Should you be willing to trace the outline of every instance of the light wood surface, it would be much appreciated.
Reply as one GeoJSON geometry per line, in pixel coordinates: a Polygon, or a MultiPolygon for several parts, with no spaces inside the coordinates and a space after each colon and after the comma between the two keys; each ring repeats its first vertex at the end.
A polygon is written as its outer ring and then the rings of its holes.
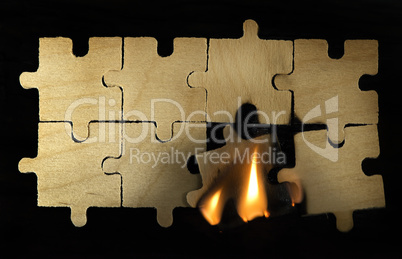
{"type": "Polygon", "coordinates": [[[335,148],[328,144],[327,130],[312,131],[299,133],[295,137],[295,144],[296,164],[295,168],[283,169],[279,172],[278,177],[279,182],[290,181],[292,182],[300,180],[305,194],[307,214],[315,214],[331,212],[334,213],[337,219],[337,228],[341,231],[349,231],[353,226],[353,221],[352,214],[354,210],[378,207],[385,207],[385,202],[383,184],[381,175],[366,176],[362,170],[361,163],[366,158],[376,158],[379,154],[379,145],[376,125],[369,125],[367,126],[349,127],[345,128],[345,144],[340,148],[335,148]]]}
{"type": "Polygon", "coordinates": [[[86,141],[78,143],[71,140],[71,128],[69,123],[45,123],[41,122],[39,125],[38,140],[39,138],[37,158],[23,158],[19,164],[19,170],[24,173],[33,172],[37,175],[38,187],[38,206],[53,207],[71,207],[71,220],[75,226],[83,226],[86,222],[86,211],[89,206],[104,207],[118,207],[121,203],[120,191],[121,183],[121,179],[120,175],[105,175],[102,169],[102,162],[105,157],[110,156],[119,156],[121,151],[121,145],[119,124],[111,123],[90,123],[89,127],[90,133],[90,138],[86,141]]]}
{"type": "Polygon", "coordinates": [[[105,75],[105,81],[108,86],[119,86],[123,88],[124,96],[124,119],[128,121],[151,121],[156,122],[157,128],[157,135],[159,139],[166,141],[172,137],[172,123],[179,121],[205,121],[206,91],[202,88],[190,88],[187,83],[187,76],[194,71],[205,71],[207,63],[207,40],[204,38],[174,38],[174,53],[167,57],[162,57],[157,54],[157,39],[146,37],[130,38],[124,38],[124,64],[122,71],[111,71],[105,75]],[[196,111],[193,117],[191,114],[196,111]]]}
{"type": "Polygon", "coordinates": [[[98,38],[94,37],[89,39],[89,51],[84,57],[75,57],[72,52],[72,40],[68,38],[56,37],[58,38],[40,38],[39,43],[39,69],[35,72],[25,72],[20,75],[20,84],[25,88],[37,88],[39,92],[39,115],[40,121],[69,121],[73,123],[73,127],[74,137],[79,140],[85,140],[88,136],[88,125],[90,121],[118,120],[121,112],[122,93],[119,88],[108,88],[103,85],[102,80],[104,74],[109,70],[119,70],[122,65],[122,38],[117,37],[109,38],[98,38]],[[109,118],[110,113],[114,113],[114,118],[109,118]]]}
{"type": "Polygon", "coordinates": [[[166,227],[170,226],[173,221],[172,210],[176,207],[187,207],[189,206],[186,200],[186,195],[190,190],[198,189],[201,185],[201,180],[199,175],[191,174],[187,168],[187,160],[189,156],[206,151],[206,132],[205,123],[198,124],[188,123],[173,123],[174,134],[172,140],[164,143],[159,142],[155,137],[153,131],[154,125],[150,123],[128,123],[124,124],[125,140],[123,150],[123,155],[118,159],[110,158],[105,160],[103,167],[106,173],[110,173],[117,172],[121,174],[123,179],[123,198],[122,205],[125,207],[153,207],[157,209],[157,220],[160,225],[166,227]],[[188,138],[187,132],[189,132],[191,138],[188,138]],[[197,143],[192,140],[198,140],[201,143],[197,143]]]}
{"type": "Polygon", "coordinates": [[[294,93],[294,112],[296,117],[304,123],[316,123],[327,124],[329,132],[329,139],[334,143],[341,143],[344,139],[344,127],[348,124],[378,124],[378,97],[376,91],[360,91],[359,86],[359,79],[363,74],[376,75],[378,68],[378,42],[374,40],[347,40],[344,44],[344,56],[339,59],[331,59],[328,55],[328,46],[327,41],[315,39],[300,39],[294,41],[294,71],[289,75],[278,75],[275,79],[275,84],[278,89],[286,90],[291,89],[294,93]]]}
{"type": "Polygon", "coordinates": [[[240,106],[245,103],[249,103],[255,105],[258,110],[265,113],[267,117],[259,115],[260,122],[270,124],[287,124],[290,122],[291,100],[291,91],[279,91],[274,88],[272,84],[273,77],[277,74],[287,74],[292,71],[293,51],[293,45],[292,41],[277,40],[263,40],[258,37],[258,25],[252,20],[246,20],[243,25],[244,35],[239,39],[210,39],[209,43],[208,64],[208,69],[205,73],[199,72],[195,72],[189,76],[189,84],[193,87],[204,87],[207,91],[207,106],[208,120],[215,122],[229,122],[233,123],[237,111],[240,106]],[[285,114],[277,115],[282,112],[285,114]],[[273,111],[276,116],[272,115],[273,111]]]}

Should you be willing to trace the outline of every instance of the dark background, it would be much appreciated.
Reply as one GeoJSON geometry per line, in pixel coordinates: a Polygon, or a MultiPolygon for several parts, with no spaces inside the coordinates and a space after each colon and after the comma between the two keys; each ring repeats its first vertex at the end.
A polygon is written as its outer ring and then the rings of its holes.
{"type": "Polygon", "coordinates": [[[269,258],[284,257],[397,257],[400,252],[397,245],[400,241],[399,187],[402,170],[399,156],[401,147],[400,100],[399,96],[402,50],[402,2],[389,0],[353,1],[297,1],[229,1],[215,2],[193,1],[145,2],[128,4],[124,1],[63,1],[0,1],[0,103],[1,107],[0,202],[0,258],[11,254],[42,255],[91,255],[97,257],[121,254],[151,256],[226,256],[261,256],[269,258]],[[78,229],[71,224],[69,208],[55,208],[37,207],[36,174],[20,174],[17,165],[22,157],[36,157],[37,142],[38,98],[37,90],[24,90],[19,84],[19,75],[25,71],[35,71],[38,66],[38,37],[62,36],[73,38],[75,55],[85,55],[88,38],[94,36],[152,36],[159,40],[159,54],[168,56],[172,50],[172,38],[181,36],[190,37],[237,38],[242,36],[242,22],[250,18],[256,20],[260,27],[260,37],[266,39],[281,39],[314,38],[327,39],[330,44],[330,57],[341,57],[343,50],[344,39],[379,39],[379,73],[375,76],[363,76],[360,82],[362,90],[374,89],[378,92],[380,109],[379,130],[381,156],[377,159],[362,163],[366,174],[381,173],[384,179],[386,208],[354,212],[354,229],[348,233],[341,233],[336,230],[335,219],[332,214],[302,217],[296,214],[264,220],[256,220],[241,227],[222,231],[218,228],[209,226],[196,209],[178,208],[174,210],[174,225],[166,229],[159,227],[156,221],[156,211],[152,209],[104,208],[89,208],[88,213],[88,224],[78,229]]]}

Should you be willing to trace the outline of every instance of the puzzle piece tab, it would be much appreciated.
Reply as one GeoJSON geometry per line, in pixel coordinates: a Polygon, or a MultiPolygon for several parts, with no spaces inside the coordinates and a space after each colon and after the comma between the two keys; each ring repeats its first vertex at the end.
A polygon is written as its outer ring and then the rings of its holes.
{"type": "Polygon", "coordinates": [[[204,73],[198,72],[194,73],[189,76],[189,85],[193,87],[202,87],[206,89],[208,94],[207,105],[208,121],[217,122],[226,122],[233,123],[237,112],[241,105],[247,103],[254,104],[260,113],[259,116],[260,123],[267,124],[287,124],[290,122],[291,104],[291,91],[279,91],[274,88],[272,84],[273,77],[277,74],[286,74],[292,72],[293,50],[293,45],[292,41],[277,40],[263,40],[258,37],[258,26],[253,20],[246,20],[243,25],[244,31],[243,37],[239,39],[210,39],[209,48],[208,70],[204,73]]]}
{"type": "Polygon", "coordinates": [[[348,124],[378,124],[378,97],[376,91],[360,91],[359,86],[359,79],[363,74],[376,75],[378,68],[378,42],[374,40],[346,40],[344,46],[344,56],[339,59],[331,59],[328,55],[328,43],[324,40],[313,40],[301,39],[294,41],[294,71],[289,75],[278,75],[275,79],[275,84],[278,89],[286,90],[291,89],[294,93],[294,104],[295,116],[304,123],[322,123],[327,125],[331,142],[338,144],[344,140],[344,127],[348,124]]]}
{"type": "Polygon", "coordinates": [[[187,161],[190,156],[200,152],[204,152],[206,148],[206,128],[205,124],[184,123],[173,123],[174,136],[171,140],[163,143],[157,140],[152,132],[153,123],[126,123],[124,128],[125,134],[124,151],[122,157],[118,159],[110,158],[105,160],[103,167],[106,172],[110,173],[117,172],[122,175],[123,191],[123,207],[155,207],[157,210],[157,217],[158,223],[162,226],[167,227],[171,225],[173,220],[172,215],[172,210],[176,207],[188,207],[185,197],[186,193],[200,187],[200,179],[199,175],[194,175],[189,172],[187,168],[187,161]]]}
{"type": "Polygon", "coordinates": [[[81,141],[86,139],[88,135],[88,125],[90,121],[97,121],[114,120],[118,119],[121,113],[122,91],[118,88],[108,88],[104,86],[102,82],[104,74],[109,70],[119,70],[122,65],[122,38],[117,37],[111,38],[89,38],[89,52],[83,57],[75,57],[72,52],[72,43],[71,39],[59,37],[57,38],[41,38],[39,42],[39,69],[35,72],[25,72],[20,75],[20,84],[25,88],[37,88],[39,91],[39,117],[40,121],[72,122],[73,126],[73,134],[76,139],[81,141]],[[114,114],[112,118],[108,118],[110,114],[114,114]]]}
{"type": "Polygon", "coordinates": [[[307,214],[315,214],[331,212],[334,213],[337,219],[337,228],[341,231],[349,231],[353,226],[353,210],[385,206],[385,202],[382,178],[380,175],[367,176],[362,171],[361,164],[363,159],[368,158],[376,158],[379,154],[379,148],[377,130],[377,125],[366,125],[368,126],[349,127],[345,128],[345,144],[340,148],[335,148],[328,144],[326,130],[313,131],[298,133],[295,137],[295,144],[296,164],[295,168],[289,168],[283,169],[279,172],[278,177],[279,182],[300,180],[305,194],[307,209],[307,214]]]}
{"type": "Polygon", "coordinates": [[[105,157],[110,156],[119,156],[121,151],[121,145],[119,124],[111,123],[89,123],[90,137],[86,141],[78,143],[71,139],[71,127],[69,123],[39,123],[38,144],[38,154],[36,158],[23,158],[19,164],[19,169],[22,173],[35,172],[38,180],[38,205],[48,207],[71,207],[71,219],[74,225],[78,226],[82,226],[86,224],[86,209],[91,206],[104,207],[119,207],[121,204],[121,179],[120,175],[105,175],[102,169],[102,162],[105,157]]]}
{"type": "Polygon", "coordinates": [[[206,91],[202,88],[192,88],[187,85],[187,76],[194,71],[205,71],[207,63],[207,42],[205,38],[174,38],[174,50],[173,54],[167,57],[162,57],[157,54],[157,42],[156,38],[142,37],[137,38],[124,38],[124,65],[122,71],[111,71],[105,75],[105,81],[108,86],[121,86],[124,91],[124,120],[129,121],[151,121],[156,122],[157,128],[157,135],[159,139],[166,141],[172,137],[172,125],[174,122],[195,121],[205,121],[206,91]]]}

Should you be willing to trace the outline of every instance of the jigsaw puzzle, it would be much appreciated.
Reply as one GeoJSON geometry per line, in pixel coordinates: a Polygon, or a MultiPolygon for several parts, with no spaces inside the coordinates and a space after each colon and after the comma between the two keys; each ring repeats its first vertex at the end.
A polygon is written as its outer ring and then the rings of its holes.
{"type": "Polygon", "coordinates": [[[378,68],[378,42],[374,40],[347,40],[344,44],[344,56],[339,59],[329,59],[327,40],[315,40],[300,39],[294,41],[294,71],[289,75],[278,75],[275,79],[275,84],[278,89],[286,90],[291,89],[294,93],[294,114],[303,123],[319,123],[327,125],[331,142],[338,144],[344,141],[344,127],[348,124],[378,124],[378,97],[376,91],[360,91],[359,86],[359,79],[363,74],[376,75],[378,68]]]}
{"type": "Polygon", "coordinates": [[[124,120],[129,121],[151,121],[156,123],[156,133],[159,139],[165,141],[169,140],[172,136],[172,125],[174,122],[199,121],[197,122],[205,121],[205,115],[206,93],[204,88],[192,88],[187,85],[187,76],[194,71],[205,71],[207,63],[207,40],[204,38],[174,38],[174,50],[173,54],[167,57],[162,57],[157,54],[157,41],[155,38],[143,37],[140,38],[124,38],[124,65],[122,71],[110,71],[105,76],[105,81],[108,86],[119,86],[123,88],[124,94],[124,120]]]}
{"type": "MultiPolygon", "coordinates": [[[[148,37],[128,38],[89,38],[89,53],[83,57],[75,57],[72,53],[72,40],[65,38],[40,38],[39,67],[36,72],[21,73],[20,81],[23,88],[38,88],[40,115],[37,158],[25,158],[20,161],[19,168],[21,172],[35,172],[38,177],[38,206],[70,206],[73,225],[82,226],[86,223],[86,209],[91,206],[114,207],[151,207],[157,209],[157,220],[161,226],[169,227],[173,223],[172,210],[179,206],[196,206],[200,198],[208,196],[216,181],[228,178],[231,185],[236,185],[245,178],[241,173],[237,179],[222,176],[229,170],[248,170],[249,164],[204,163],[204,159],[211,151],[206,152],[206,122],[233,123],[239,108],[246,103],[256,106],[260,124],[290,124],[292,111],[303,124],[318,123],[326,126],[328,130],[301,132],[295,135],[296,167],[281,170],[278,175],[278,181],[292,183],[291,196],[296,204],[303,199],[303,189],[308,214],[333,212],[336,216],[338,229],[345,232],[353,226],[353,210],[385,206],[381,176],[366,176],[361,169],[362,159],[379,155],[377,130],[378,116],[378,96],[374,91],[361,91],[358,86],[360,77],[364,74],[376,75],[378,59],[378,42],[373,40],[353,40],[345,42],[345,55],[336,60],[328,58],[328,43],[323,40],[298,40],[292,41],[259,39],[257,23],[249,19],[243,24],[244,36],[235,39],[175,38],[173,55],[164,58],[157,54],[157,39],[148,37]],[[188,157],[196,154],[201,176],[191,174],[187,168],[188,157]]],[[[234,154],[235,148],[243,150],[251,146],[250,141],[230,142],[216,152],[234,154]]],[[[228,125],[224,130],[225,138],[234,134],[228,125]]],[[[232,198],[230,192],[221,190],[222,199],[232,198]]],[[[257,169],[266,173],[273,165],[267,165],[257,169]]],[[[258,150],[270,149],[269,144],[260,144],[258,150]]],[[[218,217],[209,222],[220,222],[218,217]]],[[[240,215],[248,220],[254,217],[240,215]]]]}
{"type": "Polygon", "coordinates": [[[190,191],[199,188],[201,185],[199,175],[195,175],[190,173],[187,168],[187,162],[189,158],[197,153],[206,151],[206,131],[205,124],[173,123],[173,130],[174,134],[172,140],[164,143],[159,142],[151,131],[155,124],[147,123],[127,123],[124,128],[125,140],[123,146],[123,154],[119,159],[112,158],[106,159],[103,166],[105,172],[112,173],[117,172],[123,176],[123,185],[122,206],[135,208],[138,207],[155,207],[157,210],[157,217],[158,223],[162,226],[167,227],[171,225],[173,220],[172,215],[172,210],[176,207],[187,207],[186,194],[190,191]]]}

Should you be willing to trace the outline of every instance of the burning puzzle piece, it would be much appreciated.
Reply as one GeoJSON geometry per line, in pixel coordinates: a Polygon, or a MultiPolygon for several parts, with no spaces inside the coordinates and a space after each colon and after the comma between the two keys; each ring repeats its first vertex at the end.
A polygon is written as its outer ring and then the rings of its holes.
{"type": "MultiPolygon", "coordinates": [[[[260,216],[269,216],[265,179],[264,177],[275,164],[270,156],[273,148],[271,135],[265,135],[255,138],[247,140],[240,138],[231,126],[227,125],[224,129],[224,137],[226,141],[226,145],[218,149],[205,152],[196,156],[202,178],[203,186],[198,190],[187,193],[187,200],[192,207],[198,206],[206,219],[210,224],[215,225],[220,222],[225,204],[230,199],[234,199],[236,204],[239,216],[245,221],[249,221],[260,216]]],[[[290,194],[294,202],[299,203],[302,199],[302,192],[298,180],[291,184],[290,194]]]]}

